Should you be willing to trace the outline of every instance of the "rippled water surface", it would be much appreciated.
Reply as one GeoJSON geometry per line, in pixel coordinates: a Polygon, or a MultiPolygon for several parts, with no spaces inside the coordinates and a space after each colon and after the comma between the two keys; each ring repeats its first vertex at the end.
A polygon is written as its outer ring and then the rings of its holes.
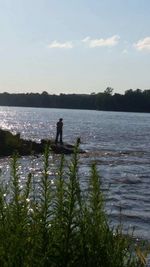
{"type": "MultiPolygon", "coordinates": [[[[102,178],[102,185],[106,198],[106,208],[113,225],[121,219],[126,229],[134,226],[135,230],[134,234],[138,237],[146,238],[150,240],[150,233],[149,229],[150,223],[150,114],[109,112],[81,110],[49,109],[26,108],[6,107],[0,107],[0,127],[9,130],[14,133],[20,132],[22,138],[30,139],[38,141],[43,138],[55,138],[55,128],[56,122],[60,117],[64,117],[64,141],[70,143],[74,143],[77,137],[81,137],[82,143],[81,147],[88,152],[80,155],[81,169],[80,168],[82,186],[86,188],[88,177],[88,172],[92,161],[96,161],[102,178]]],[[[35,158],[27,157],[22,157],[22,163],[21,176],[23,181],[26,176],[26,170],[35,171],[37,176],[41,172],[41,168],[42,157],[35,158]]],[[[7,179],[9,172],[9,158],[0,158],[0,167],[4,177],[7,179]]],[[[53,175],[54,161],[58,156],[51,157],[52,173],[53,175]]]]}

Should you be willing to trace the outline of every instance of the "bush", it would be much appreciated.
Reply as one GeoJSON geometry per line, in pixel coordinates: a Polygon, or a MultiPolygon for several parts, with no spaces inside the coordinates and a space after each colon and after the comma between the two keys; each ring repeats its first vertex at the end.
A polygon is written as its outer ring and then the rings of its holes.
{"type": "Polygon", "coordinates": [[[93,267],[139,267],[145,266],[145,258],[139,247],[138,249],[136,247],[129,237],[123,235],[120,227],[114,230],[109,227],[106,215],[104,211],[104,204],[103,195],[101,191],[100,180],[95,163],[92,164],[89,179],[89,187],[86,193],[82,191],[79,181],[78,170],[79,169],[77,147],[66,171],[64,156],[62,156],[59,168],[53,184],[51,182],[49,175],[49,147],[45,149],[43,171],[40,181],[38,195],[35,191],[32,181],[32,174],[28,174],[26,183],[21,189],[18,172],[18,160],[15,155],[12,160],[12,171],[10,187],[1,185],[0,190],[0,266],[9,267],[28,267],[33,266],[45,267],[49,266],[54,267],[75,267],[80,266],[93,267]]]}

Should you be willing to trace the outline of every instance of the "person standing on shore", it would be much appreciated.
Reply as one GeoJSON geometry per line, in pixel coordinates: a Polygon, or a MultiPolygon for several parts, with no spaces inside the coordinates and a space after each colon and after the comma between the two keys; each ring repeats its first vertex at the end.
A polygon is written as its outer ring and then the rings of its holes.
{"type": "Polygon", "coordinates": [[[63,144],[62,138],[63,132],[63,120],[64,119],[60,118],[56,125],[56,135],[55,144],[59,143],[58,142],[58,137],[60,140],[60,144],[63,144]]]}

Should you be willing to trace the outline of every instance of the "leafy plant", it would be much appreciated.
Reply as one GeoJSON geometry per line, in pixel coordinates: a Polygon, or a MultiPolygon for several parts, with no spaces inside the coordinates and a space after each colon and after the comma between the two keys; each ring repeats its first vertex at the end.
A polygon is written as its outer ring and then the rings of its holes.
{"type": "Polygon", "coordinates": [[[38,187],[38,193],[35,197],[36,192],[33,183],[34,176],[30,173],[27,176],[26,183],[21,186],[18,164],[19,158],[15,155],[12,160],[11,169],[12,169],[10,187],[8,188],[2,184],[0,187],[0,266],[9,267],[28,267],[33,266],[45,267],[49,266],[54,267],[74,267],[78,266],[87,267],[141,267],[146,266],[146,254],[142,247],[136,245],[131,237],[124,235],[120,225],[115,229],[111,229],[109,225],[104,207],[104,197],[101,188],[101,181],[95,163],[92,163],[89,178],[89,184],[87,192],[83,192],[80,184],[78,154],[78,144],[68,166],[63,155],[60,160],[60,164],[57,169],[57,173],[54,178],[54,184],[52,184],[49,174],[50,169],[49,158],[49,146],[45,148],[43,170],[38,187]]]}

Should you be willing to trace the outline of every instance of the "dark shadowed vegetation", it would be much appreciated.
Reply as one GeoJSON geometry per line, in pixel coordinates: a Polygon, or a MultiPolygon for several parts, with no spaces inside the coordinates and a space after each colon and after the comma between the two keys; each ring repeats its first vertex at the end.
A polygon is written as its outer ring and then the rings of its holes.
{"type": "MultiPolygon", "coordinates": [[[[64,145],[58,144],[56,145],[54,140],[46,139],[42,139],[41,142],[38,143],[32,140],[26,140],[21,138],[19,133],[17,134],[13,134],[10,132],[6,130],[0,129],[0,157],[9,156],[13,155],[15,150],[19,155],[23,156],[24,155],[30,155],[43,153],[45,149],[45,145],[49,143],[51,147],[51,151],[58,154],[72,154],[74,151],[74,145],[73,145],[66,143],[62,144],[64,145]]],[[[86,152],[81,149],[79,149],[79,153],[84,153],[86,152]]]]}
{"type": "Polygon", "coordinates": [[[113,94],[113,88],[107,87],[103,93],[81,94],[70,94],[50,95],[45,90],[42,94],[36,93],[18,94],[0,93],[0,106],[12,106],[33,107],[56,108],[79,109],[85,109],[100,110],[113,111],[146,112],[150,112],[150,90],[143,90],[143,91],[139,89],[135,90],[130,89],[130,90],[125,91],[124,95],[116,93],[113,94]]]}
{"type": "MultiPolygon", "coordinates": [[[[49,266],[56,267],[74,267],[78,266],[87,267],[99,266],[104,267],[140,267],[145,266],[145,256],[141,247],[135,245],[131,237],[123,235],[121,224],[115,230],[109,227],[106,214],[104,210],[104,203],[100,179],[95,164],[91,164],[91,170],[89,174],[89,184],[87,192],[83,192],[80,183],[78,171],[79,166],[78,159],[77,146],[70,162],[67,165],[63,156],[61,158],[60,163],[55,176],[52,181],[49,175],[50,167],[49,150],[48,146],[45,151],[43,166],[43,170],[38,182],[37,177],[30,173],[26,176],[26,183],[22,184],[20,180],[18,162],[19,160],[15,155],[12,160],[12,170],[10,184],[6,186],[1,183],[0,192],[0,266],[11,267],[28,267],[32,266],[45,267],[49,266]]],[[[1,181],[5,180],[5,177],[1,177],[1,181]]]]}

